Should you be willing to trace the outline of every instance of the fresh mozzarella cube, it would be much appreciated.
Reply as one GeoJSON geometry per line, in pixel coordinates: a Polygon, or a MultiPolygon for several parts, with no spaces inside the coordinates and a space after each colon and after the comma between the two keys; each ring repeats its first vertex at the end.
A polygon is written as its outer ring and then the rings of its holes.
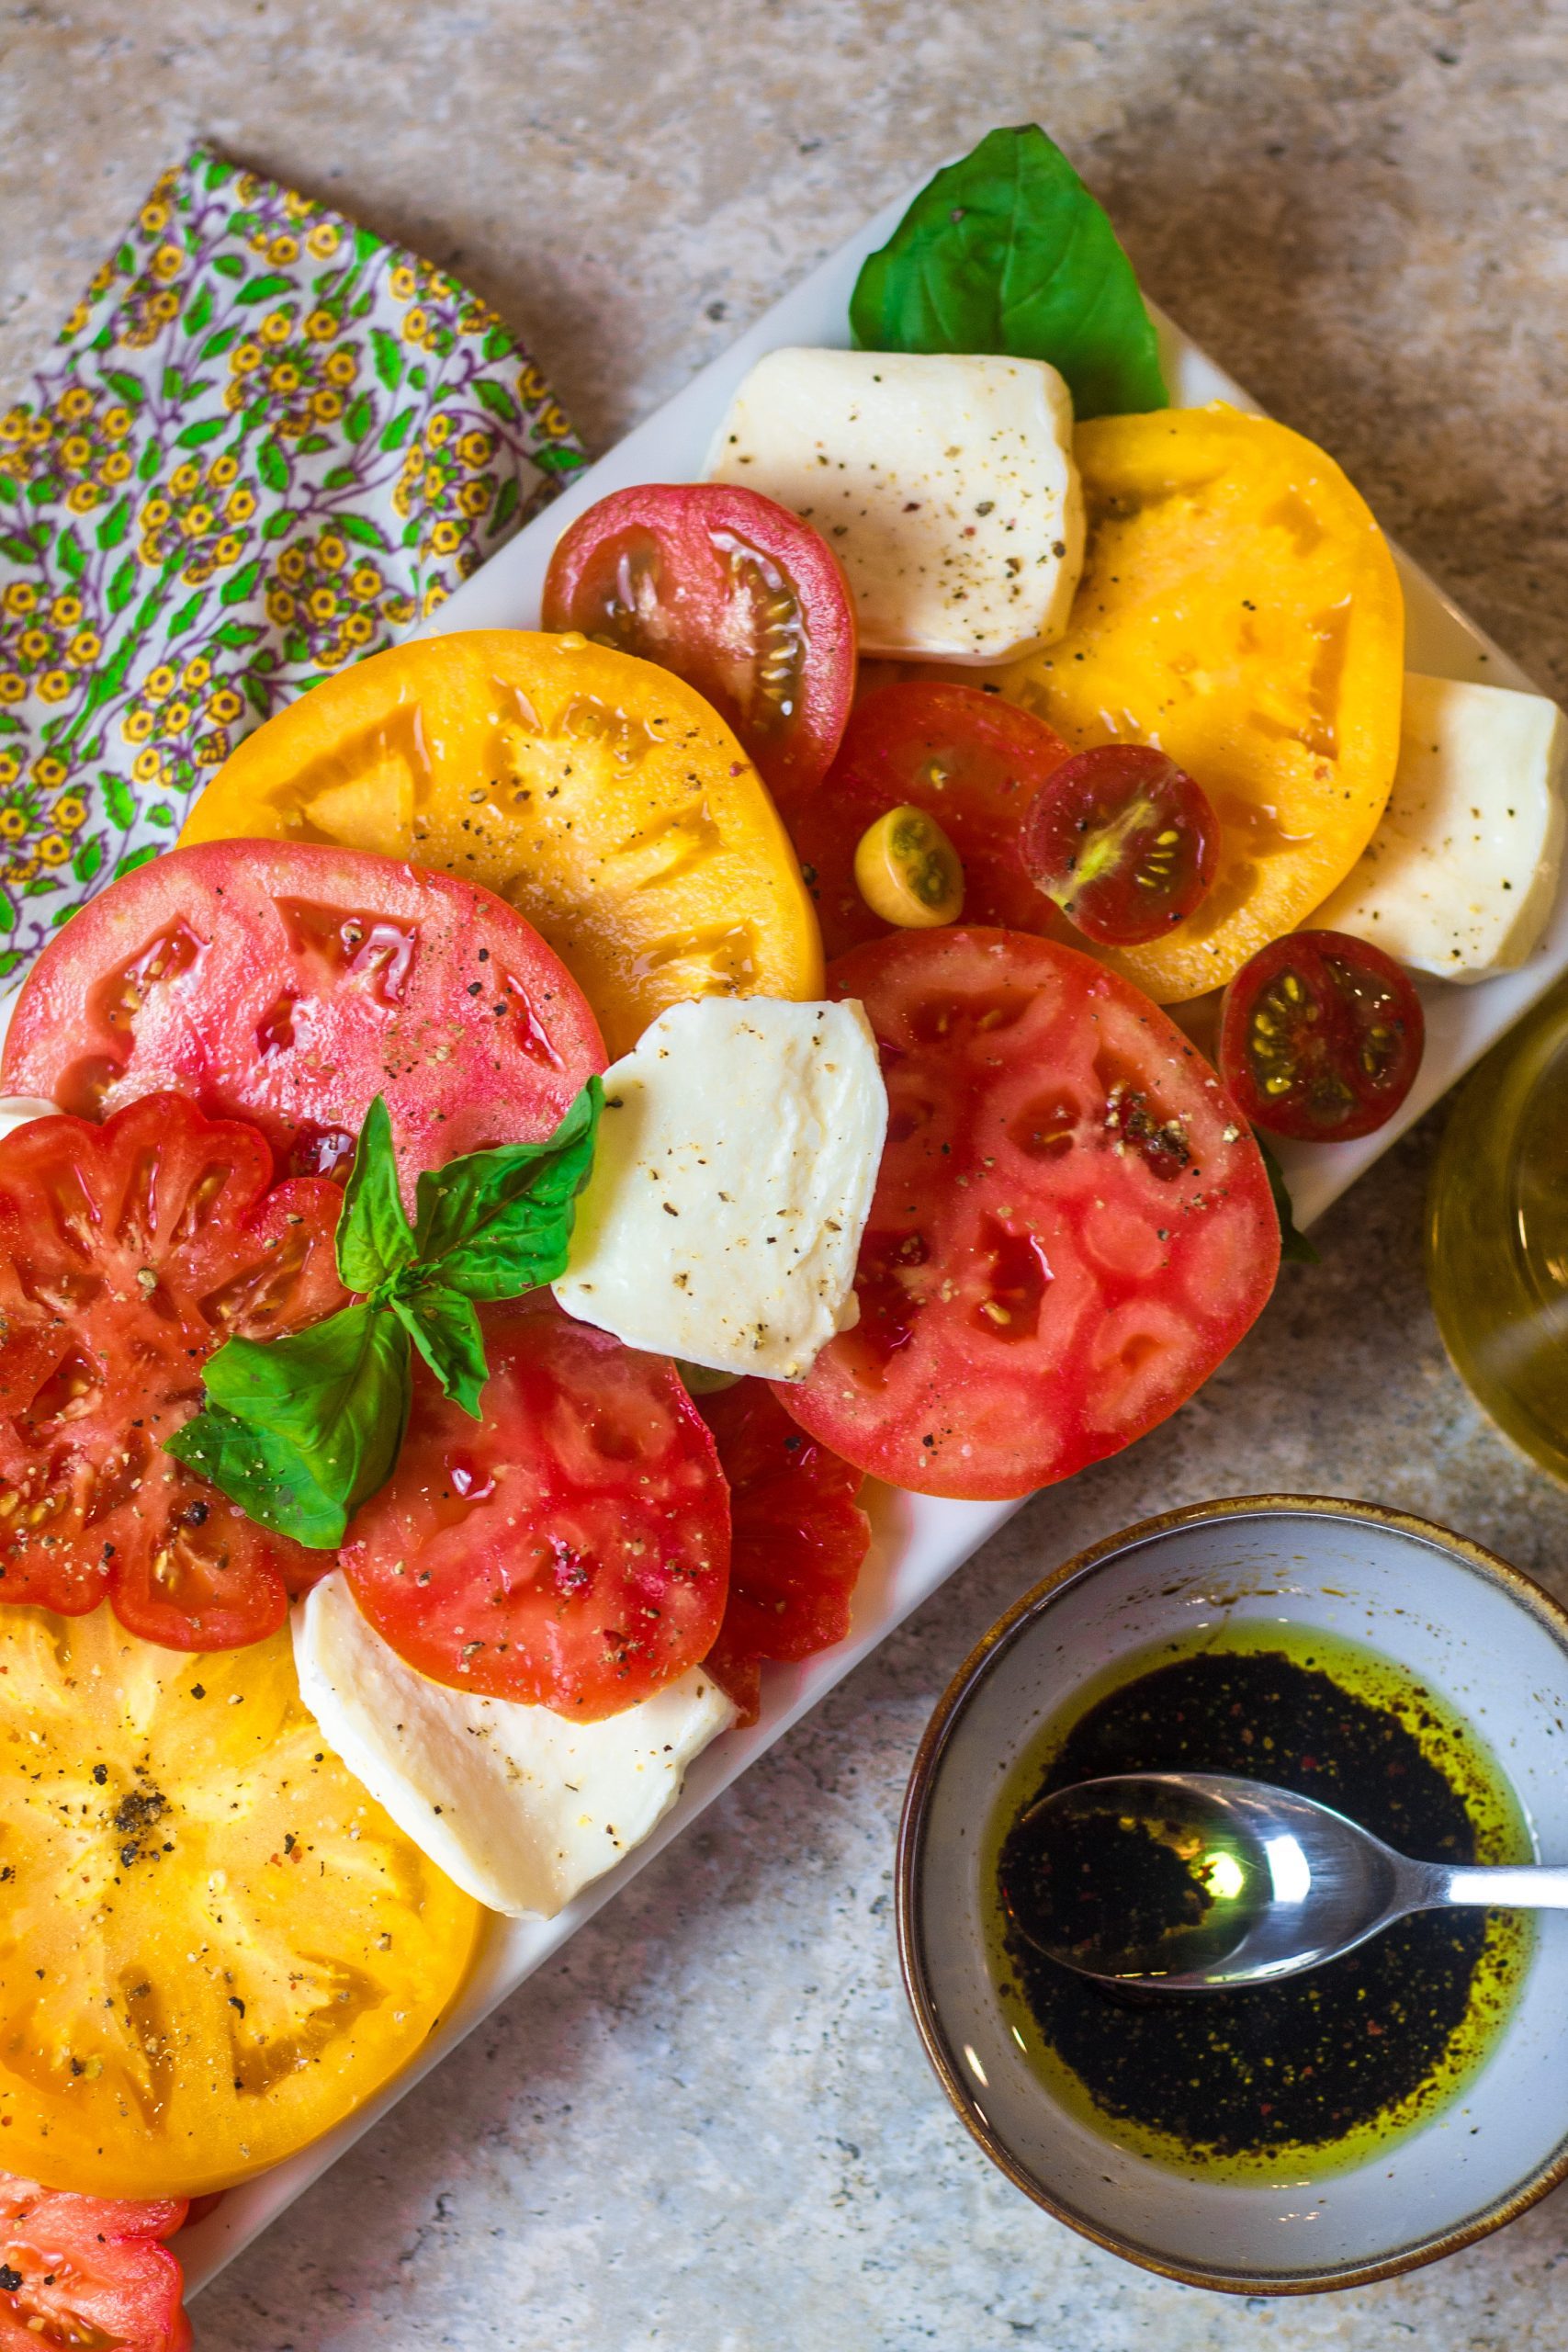
{"type": "Polygon", "coordinates": [[[1366,852],[1337,891],[1311,918],[1312,927],[1334,928],[1375,943],[1400,963],[1444,978],[1471,982],[1520,966],[1538,944],[1555,899],[1565,825],[1561,787],[1568,732],[1562,711],[1544,696],[1410,673],[1405,679],[1399,761],[1388,805],[1366,852]]]}
{"type": "Polygon", "coordinates": [[[886,1136],[886,1099],[872,1034],[860,1004],[714,998],[675,1005],[649,1026],[634,1051],[604,1073],[604,1105],[592,1171],[578,1209],[567,1271],[553,1287],[566,1311],[637,1346],[722,1371],[785,1379],[802,1378],[827,1340],[856,1320],[853,1275],[886,1136]]]}
{"type": "Polygon", "coordinates": [[[292,1614],[294,1651],[301,1694],[326,1742],[423,1852],[476,1900],[506,1916],[553,1917],[579,1891],[643,1841],[674,1804],[688,1763],[735,1720],[735,1706],[699,1667],[623,1713],[588,1724],[571,1723],[546,1708],[455,1691],[431,1681],[405,1664],[360,1613],[340,1570],[321,1580],[292,1614]]]}
{"type": "Polygon", "coordinates": [[[1072,401],[1061,376],[1046,363],[1021,358],[784,348],[764,356],[742,383],[709,454],[708,478],[761,491],[813,524],[841,559],[854,595],[863,652],[991,664],[1049,643],[1063,633],[1083,564],[1084,508],[1072,451],[1072,401]]]}

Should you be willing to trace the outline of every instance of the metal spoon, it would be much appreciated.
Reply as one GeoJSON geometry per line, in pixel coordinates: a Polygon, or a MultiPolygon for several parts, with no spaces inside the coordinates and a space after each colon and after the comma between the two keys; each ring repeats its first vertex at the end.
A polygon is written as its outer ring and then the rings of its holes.
{"type": "Polygon", "coordinates": [[[1088,1781],[1045,1797],[1026,1814],[1003,1849],[1002,1892],[1010,1915],[1022,1934],[1048,1956],[1085,1974],[1152,1989],[1190,1991],[1258,1984],[1308,1970],[1353,1948],[1408,1914],[1449,1906],[1568,1908],[1568,1868],[1448,1866],[1408,1860],[1336,1810],[1275,1786],[1229,1774],[1150,1773],[1088,1781]],[[1038,1858],[1055,1853],[1055,1876],[1042,1879],[1038,1858]]]}

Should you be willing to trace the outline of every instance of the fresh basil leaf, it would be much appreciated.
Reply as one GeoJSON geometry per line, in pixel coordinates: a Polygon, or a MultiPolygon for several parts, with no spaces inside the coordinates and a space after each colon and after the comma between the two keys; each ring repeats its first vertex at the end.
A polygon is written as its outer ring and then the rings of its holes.
{"type": "Polygon", "coordinates": [[[310,1460],[288,1441],[252,1427],[218,1407],[208,1407],[166,1441],[165,1450],[216,1486],[254,1521],[312,1548],[332,1549],[342,1541],[346,1518],[341,1505],[317,1484],[310,1460]]]}
{"type": "MultiPolygon", "coordinates": [[[[232,1338],[209,1360],[204,1374],[208,1402],[270,1442],[260,1451],[275,1471],[283,1455],[292,1464],[288,1477],[295,1486],[306,1477],[336,1511],[336,1533],[299,1537],[321,1545],[339,1542],[354,1510],[389,1477],[400,1446],[411,1398],[410,1338],[397,1317],[363,1302],[305,1329],[265,1343],[232,1338]]],[[[250,1501],[234,1496],[248,1511],[250,1501]]]]}
{"type": "Polygon", "coordinates": [[[370,1107],[358,1139],[336,1232],[336,1256],[340,1277],[348,1290],[367,1295],[402,1270],[415,1257],[414,1243],[400,1194],[389,1113],[383,1097],[378,1095],[370,1107]]]}
{"type": "Polygon", "coordinates": [[[1292,1200],[1281,1167],[1272,1149],[1260,1133],[1254,1128],[1253,1136],[1262,1158],[1280,1229],[1282,1259],[1287,1261],[1313,1264],[1321,1263],[1321,1253],[1295,1225],[1292,1200]]]}
{"type": "Polygon", "coordinates": [[[966,158],[942,170],[913,201],[888,243],[862,266],[849,312],[855,343],[862,348],[898,352],[1001,354],[1048,361],[1066,379],[1077,420],[1168,406],[1156,335],[1130,263],[1101,209],[1059,149],[1035,124],[991,131],[966,158]]]}
{"type": "Polygon", "coordinates": [[[515,1146],[469,1155],[418,1178],[415,1238],[421,1273],[477,1301],[507,1298],[550,1281],[565,1270],[577,1199],[589,1176],[604,1096],[600,1079],[591,1077],[551,1136],[541,1145],[515,1146]]]}
{"type": "Polygon", "coordinates": [[[388,1302],[442,1386],[446,1396],[476,1419],[480,1419],[480,1398],[489,1373],[477,1311],[468,1296],[437,1282],[406,1288],[395,1286],[388,1302]]]}

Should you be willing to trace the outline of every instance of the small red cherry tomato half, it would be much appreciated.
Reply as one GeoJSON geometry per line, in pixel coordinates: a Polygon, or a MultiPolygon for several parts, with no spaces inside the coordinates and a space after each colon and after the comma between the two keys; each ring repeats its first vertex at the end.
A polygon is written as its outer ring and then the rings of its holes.
{"type": "Polygon", "coordinates": [[[31,2181],[0,2173],[0,2352],[74,2352],[85,2346],[97,2352],[186,2352],[193,2338],[184,2307],[181,2262],[162,2242],[180,2228],[187,2210],[184,2199],[148,2201],[108,2199],[51,2190],[31,2181]]]}
{"type": "Polygon", "coordinates": [[[1253,956],[1229,984],[1223,1001],[1219,1050],[1221,1070],[1246,1115],[1270,1132],[1302,1141],[1342,1141],[1362,1136],[1381,1127],[1404,1103],[1418,1071],[1424,1049],[1424,1014],[1409,976],[1379,947],[1342,933],[1307,930],[1283,935],[1253,956]]]}
{"type": "Polygon", "coordinates": [[[176,849],[122,877],[78,910],[40,954],[20,992],[4,1051],[4,1091],[41,1097],[81,1117],[98,1118],[163,1089],[192,1095],[211,1116],[250,1120],[268,1136],[281,1174],[346,1176],[357,1134],[377,1093],[387,1100],[404,1190],[411,1197],[418,1173],[497,1143],[544,1140],[605,1055],[597,1025],[580,988],[528,921],[485,888],[387,856],[305,842],[238,839],[176,849]]]}
{"type": "Polygon", "coordinates": [[[742,1723],[754,1723],[759,1713],[761,1661],[799,1661],[842,1640],[849,1631],[852,1594],[870,1541],[870,1521],[855,1501],[863,1475],[795,1424],[763,1382],[746,1378],[727,1390],[702,1395],[698,1407],[712,1431],[731,1492],[732,1540],[729,1593],[717,1640],[702,1663],[739,1707],[742,1723]]]}
{"type": "Polygon", "coordinates": [[[966,928],[896,933],[851,952],[829,969],[829,992],[862,1001],[880,1046],[889,1103],[887,1138],[855,1276],[860,1321],[827,1344],[805,1381],[774,1391],[801,1425],[866,1472],[917,1491],[972,1499],[1015,1497],[1064,1477],[1128,1444],[1183,1404],[1240,1340],[1268,1300],[1280,1261],[1280,1228],[1261,1154],[1219,1080],[1171,1020],[1131,985],[1083,953],[1035,936],[966,928]]]}
{"type": "Polygon", "coordinates": [[[1079,933],[1097,944],[1123,948],[1154,939],[1192,912],[1213,882],[1222,835],[1216,812],[1201,788],[1162,751],[1142,744],[1111,743],[1079,752],[1056,769],[1037,795],[1024,821],[1023,861],[1037,888],[1054,901],[1079,933]]]}
{"type": "Polygon", "coordinates": [[[220,1491],[164,1450],[164,1442],[201,1408],[204,1362],[231,1335],[264,1340],[318,1320],[344,1304],[333,1254],[342,1191],[320,1177],[273,1182],[274,1157],[257,1128],[209,1119],[184,1095],[145,1095],[99,1125],[66,1115],[36,1119],[0,1141],[0,1601],[28,1601],[75,1616],[109,1599],[121,1623],[143,1638],[179,1650],[223,1649],[262,1639],[284,1621],[288,1593],[306,1589],[332,1561],[256,1525],[220,1491]]]}
{"type": "Polygon", "coordinates": [[[576,1720],[596,1720],[630,1707],[699,1662],[712,1646],[725,1612],[730,1547],[728,1495],[711,1434],[668,1358],[632,1351],[609,1335],[569,1318],[542,1293],[517,1306],[487,1309],[482,1317],[490,1371],[479,1424],[446,1398],[423,1365],[416,1365],[410,1426],[391,1480],[355,1515],[340,1558],[361,1611],[404,1660],[432,1679],[457,1690],[546,1705],[576,1720]]]}
{"type": "Polygon", "coordinates": [[[856,628],[852,599],[837,559],[817,531],[773,500],[744,488],[703,483],[640,486],[613,493],[585,512],[565,531],[551,558],[543,591],[542,625],[548,631],[573,631],[661,665],[700,692],[734,730],[783,809],[818,785],[838,748],[854,692],[856,628]]]}
{"type": "Polygon", "coordinates": [[[856,880],[856,850],[869,829],[894,809],[911,807],[935,819],[963,867],[964,922],[1040,933],[1064,929],[1031,882],[1021,851],[1024,816],[1043,782],[1069,756],[1068,748],[1043,721],[983,689],[944,680],[908,680],[879,687],[855,706],[834,766],[816,796],[783,810],[818,910],[829,957],[886,933],[890,926],[867,902],[856,880]]]}

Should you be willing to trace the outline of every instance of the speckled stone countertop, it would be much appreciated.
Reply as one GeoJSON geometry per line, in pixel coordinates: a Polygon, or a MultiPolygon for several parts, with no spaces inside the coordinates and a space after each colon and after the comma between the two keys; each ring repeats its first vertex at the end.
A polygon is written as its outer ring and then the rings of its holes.
{"type": "MultiPolygon", "coordinates": [[[[1411,551],[1545,684],[1568,688],[1568,8],[1552,0],[4,0],[0,33],[0,397],[14,392],[158,169],[197,132],[449,265],[528,334],[593,447],[605,447],[883,201],[994,123],[1034,116],[1060,135],[1110,207],[1152,293],[1276,413],[1328,445],[1411,551]]],[[[982,1628],[1023,1586],[1073,1550],[1157,1508],[1229,1492],[1290,1487],[1371,1497],[1452,1522],[1568,1594],[1562,1496],[1491,1433],[1444,1363],[1422,1287],[1419,1219],[1436,1121],[1395,1149],[1325,1222],[1320,1269],[1289,1269],[1261,1326],[1191,1408],[1125,1456],[1040,1499],[197,2301],[202,2352],[1375,2352],[1410,2338],[1429,2352],[1560,2352],[1568,2342],[1568,2205],[1561,2195],[1463,2256],[1385,2287],[1304,2301],[1237,2302],[1155,2280],[1084,2244],[1017,2196],[968,2143],[925,2067],[897,1986],[889,1900],[893,1826],[912,1749],[939,1690],[982,1628]]]]}

